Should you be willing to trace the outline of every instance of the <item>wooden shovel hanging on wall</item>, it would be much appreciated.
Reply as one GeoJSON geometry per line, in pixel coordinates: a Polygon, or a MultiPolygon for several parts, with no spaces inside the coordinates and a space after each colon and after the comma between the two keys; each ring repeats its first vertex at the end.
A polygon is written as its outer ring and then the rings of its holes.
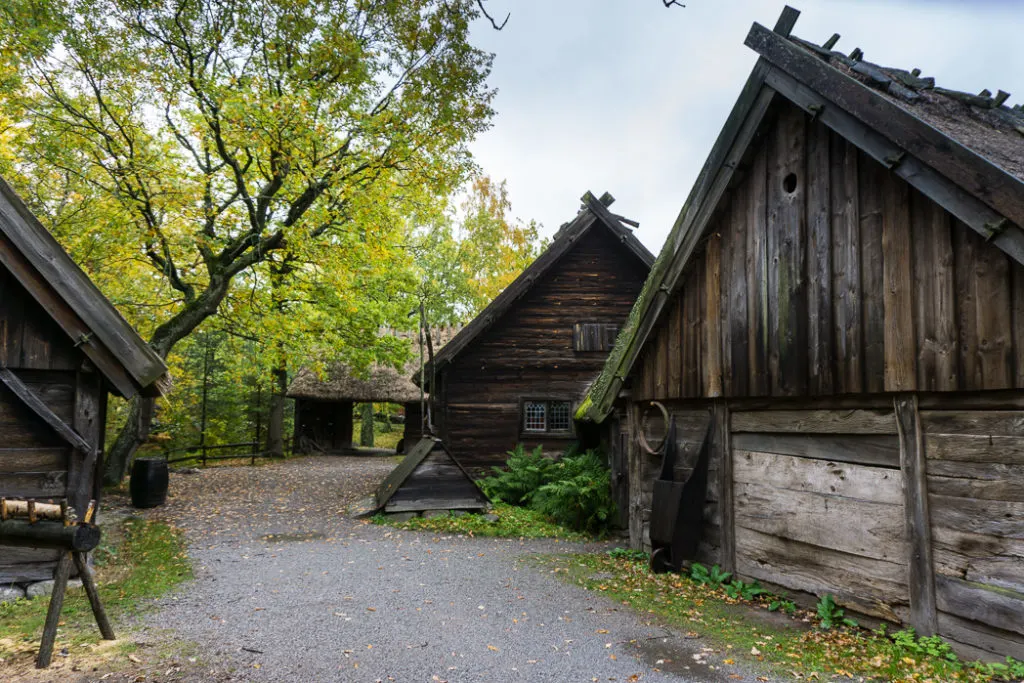
{"type": "Polygon", "coordinates": [[[667,435],[661,446],[663,453],[661,473],[654,483],[650,528],[652,551],[650,565],[653,572],[680,571],[685,560],[695,560],[703,529],[703,511],[706,497],[712,426],[710,420],[699,450],[697,461],[691,475],[685,482],[675,481],[675,469],[678,456],[677,427],[673,416],[670,421],[667,435]]]}

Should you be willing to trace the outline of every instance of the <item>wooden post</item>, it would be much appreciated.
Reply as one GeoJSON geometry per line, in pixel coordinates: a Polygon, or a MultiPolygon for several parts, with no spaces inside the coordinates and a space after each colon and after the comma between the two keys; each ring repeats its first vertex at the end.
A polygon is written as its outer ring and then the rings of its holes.
{"type": "Polygon", "coordinates": [[[70,553],[62,550],[55,574],[53,590],[51,596],[36,664],[36,668],[45,668],[50,665],[59,619],[63,604],[71,563],[70,553]]]}
{"type": "Polygon", "coordinates": [[[87,556],[83,553],[73,552],[72,556],[89,599],[94,616],[103,638],[107,640],[112,640],[116,639],[108,618],[100,599],[94,578],[86,560],[87,556]]]}
{"type": "Polygon", "coordinates": [[[721,524],[720,547],[721,551],[720,564],[725,571],[735,572],[735,543],[733,465],[731,442],[731,414],[727,403],[723,399],[715,402],[711,412],[715,427],[712,458],[718,458],[719,486],[718,494],[721,524]]]}
{"type": "Polygon", "coordinates": [[[642,462],[644,455],[638,445],[639,413],[639,408],[637,403],[630,401],[627,410],[628,430],[629,436],[627,443],[629,502],[628,520],[630,541],[630,548],[638,550],[644,550],[647,541],[643,536],[643,478],[644,470],[642,462]]]}
{"type": "Polygon", "coordinates": [[[916,395],[906,394],[893,398],[900,445],[900,459],[904,480],[904,501],[909,552],[910,623],[921,636],[934,635],[937,631],[936,593],[933,563],[925,453],[918,411],[918,400],[916,395]]]}

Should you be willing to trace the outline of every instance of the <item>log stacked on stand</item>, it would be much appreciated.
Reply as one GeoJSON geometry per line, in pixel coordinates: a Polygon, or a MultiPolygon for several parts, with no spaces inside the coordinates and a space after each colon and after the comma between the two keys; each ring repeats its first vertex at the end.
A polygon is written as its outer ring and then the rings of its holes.
{"type": "Polygon", "coordinates": [[[101,535],[99,528],[92,521],[95,509],[95,501],[91,501],[83,518],[79,520],[76,511],[66,504],[38,503],[33,500],[10,500],[0,497],[0,546],[11,546],[56,549],[60,554],[37,660],[37,668],[49,666],[72,563],[76,566],[103,638],[112,641],[115,636],[99,597],[95,581],[87,560],[87,554],[98,545],[101,535]]]}

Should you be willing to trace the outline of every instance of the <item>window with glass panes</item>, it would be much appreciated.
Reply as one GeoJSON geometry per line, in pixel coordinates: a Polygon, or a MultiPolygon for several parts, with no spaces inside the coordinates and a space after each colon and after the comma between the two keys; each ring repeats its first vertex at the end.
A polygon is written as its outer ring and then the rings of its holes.
{"type": "Polygon", "coordinates": [[[525,400],[523,404],[523,431],[536,433],[571,432],[571,405],[569,401],[549,400],[525,400]]]}

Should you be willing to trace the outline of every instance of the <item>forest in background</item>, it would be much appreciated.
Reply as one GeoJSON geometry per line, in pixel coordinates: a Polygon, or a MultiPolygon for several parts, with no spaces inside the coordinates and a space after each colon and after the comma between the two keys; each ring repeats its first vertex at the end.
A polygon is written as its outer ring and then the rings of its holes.
{"type": "Polygon", "coordinates": [[[541,247],[536,223],[513,220],[504,183],[491,181],[474,162],[466,146],[491,124],[494,91],[486,84],[493,56],[473,46],[469,26],[484,17],[476,0],[409,0],[401,3],[328,0],[241,3],[212,0],[13,0],[0,11],[0,173],[168,365],[176,386],[153,412],[142,400],[111,401],[106,481],[118,482],[137,447],[148,438],[169,449],[197,443],[205,392],[207,443],[251,441],[260,425],[268,449],[279,452],[288,433],[283,395],[290,377],[303,365],[319,370],[337,359],[359,370],[381,362],[401,367],[410,356],[409,342],[378,335],[380,328],[416,329],[422,303],[428,324],[457,324],[472,316],[535,257],[541,247]]]}

